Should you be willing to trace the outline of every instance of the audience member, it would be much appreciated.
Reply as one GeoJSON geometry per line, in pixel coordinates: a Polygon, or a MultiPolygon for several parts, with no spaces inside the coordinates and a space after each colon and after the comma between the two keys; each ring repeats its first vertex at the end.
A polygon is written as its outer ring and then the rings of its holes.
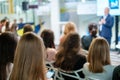
{"type": "Polygon", "coordinates": [[[6,31],[5,30],[6,26],[5,28],[7,20],[6,19],[2,19],[4,20],[1,20],[1,31],[2,33],[6,31]]]}
{"type": "Polygon", "coordinates": [[[113,72],[113,76],[112,80],[120,80],[120,65],[116,67],[115,68],[113,72]]]}
{"type": "Polygon", "coordinates": [[[23,23],[23,18],[20,18],[19,21],[18,26],[18,30],[24,28],[22,27],[26,24],[23,23]]]}
{"type": "Polygon", "coordinates": [[[3,32],[5,33],[1,33],[0,38],[0,80],[9,80],[9,77],[12,70],[13,64],[14,54],[17,44],[17,39],[16,35],[15,37],[13,33],[9,32],[3,32]]]}
{"type": "Polygon", "coordinates": [[[18,36],[17,31],[18,25],[13,23],[10,30],[12,32],[17,36],[18,36]]]}
{"type": "Polygon", "coordinates": [[[42,31],[41,36],[43,39],[44,44],[46,48],[46,60],[51,62],[52,61],[56,60],[55,59],[56,51],[54,41],[54,35],[53,31],[49,29],[46,29],[42,31]]]}
{"type": "Polygon", "coordinates": [[[10,78],[10,80],[46,80],[45,75],[45,70],[44,55],[44,45],[41,38],[37,37],[34,33],[30,32],[25,33],[22,37],[21,37],[16,49],[14,61],[14,64],[12,72],[10,78]]]}
{"type": "Polygon", "coordinates": [[[27,25],[24,25],[23,29],[23,33],[29,32],[33,32],[33,29],[31,25],[29,24],[25,24],[27,25]]]}
{"type": "Polygon", "coordinates": [[[94,80],[112,80],[112,76],[114,68],[115,67],[111,65],[110,58],[109,44],[108,43],[104,38],[95,38],[92,42],[89,49],[88,54],[88,62],[84,64],[83,71],[83,72],[86,77],[87,78],[94,80]]]}
{"type": "Polygon", "coordinates": [[[83,49],[88,50],[91,43],[93,39],[97,37],[97,33],[98,29],[97,28],[97,24],[93,23],[89,24],[88,28],[89,32],[89,35],[86,35],[82,37],[82,45],[83,49]]]}
{"type": "Polygon", "coordinates": [[[10,23],[11,22],[7,21],[5,27],[5,31],[10,31],[10,23]]]}
{"type": "MultiPolygon", "coordinates": [[[[86,57],[82,54],[81,53],[80,42],[80,38],[78,34],[79,33],[72,33],[74,32],[70,33],[66,36],[65,40],[58,51],[56,55],[56,59],[54,65],[56,68],[59,68],[65,71],[71,71],[78,70],[82,68],[83,68],[83,66],[86,61],[86,57]]],[[[75,80],[77,79],[73,79],[69,77],[65,77],[65,80],[75,80]]],[[[84,77],[84,76],[80,71],[80,75],[83,79],[84,77]]]]}
{"type": "Polygon", "coordinates": [[[70,22],[66,23],[64,28],[64,32],[60,39],[60,45],[64,40],[65,36],[71,32],[76,32],[76,26],[73,22],[70,22]]]}

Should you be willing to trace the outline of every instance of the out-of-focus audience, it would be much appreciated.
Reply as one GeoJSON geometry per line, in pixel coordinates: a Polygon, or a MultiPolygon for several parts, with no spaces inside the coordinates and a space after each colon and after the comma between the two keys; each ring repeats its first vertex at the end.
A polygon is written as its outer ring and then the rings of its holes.
{"type": "Polygon", "coordinates": [[[110,57],[110,53],[109,48],[110,50],[108,42],[103,38],[95,38],[92,42],[89,49],[88,54],[87,63],[84,64],[83,71],[84,75],[91,80],[112,80],[112,76],[114,68],[115,67],[111,65],[110,57]]]}
{"type": "Polygon", "coordinates": [[[14,55],[17,44],[17,38],[13,33],[9,32],[5,32],[1,34],[0,37],[0,80],[9,80],[9,77],[12,70],[13,65],[14,55]]]}
{"type": "MultiPolygon", "coordinates": [[[[89,35],[88,35],[83,36],[80,40],[80,36],[77,32],[76,26],[74,22],[70,22],[66,23],[64,29],[64,33],[60,38],[60,43],[58,48],[56,50],[56,46],[54,42],[54,33],[52,30],[48,29],[42,30],[42,34],[36,35],[34,32],[34,28],[29,24],[23,23],[23,19],[21,17],[19,25],[16,23],[16,19],[14,19],[14,23],[10,26],[10,22],[6,19],[1,20],[0,23],[0,80],[52,80],[51,78],[47,79],[47,76],[51,76],[51,74],[46,74],[48,71],[47,70],[48,66],[44,64],[46,64],[46,62],[50,63],[51,70],[53,70],[52,74],[57,70],[61,70],[65,72],[68,72],[81,70],[82,72],[77,73],[81,78],[93,80],[120,80],[120,65],[115,68],[116,67],[111,65],[110,54],[110,50],[108,42],[103,38],[97,36],[98,29],[96,23],[92,23],[88,25],[89,35]],[[18,29],[22,29],[23,27],[23,32],[24,34],[20,37],[18,36],[17,31],[18,29]],[[20,38],[19,42],[17,45],[18,39],[19,38],[20,38]]],[[[63,76],[64,80],[78,80],[68,76],[63,76]]],[[[53,75],[52,76],[53,78],[57,74],[53,75]]]]}
{"type": "Polygon", "coordinates": [[[43,40],[44,44],[46,48],[46,60],[50,62],[53,61],[51,62],[55,61],[55,56],[57,52],[55,48],[54,39],[54,35],[53,31],[49,29],[46,29],[42,31],[41,36],[43,40]]]}

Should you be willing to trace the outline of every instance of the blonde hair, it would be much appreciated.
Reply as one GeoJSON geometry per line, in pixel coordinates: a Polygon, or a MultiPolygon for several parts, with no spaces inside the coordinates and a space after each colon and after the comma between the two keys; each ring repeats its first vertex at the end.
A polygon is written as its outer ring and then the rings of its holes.
{"type": "Polygon", "coordinates": [[[96,73],[100,73],[104,71],[103,66],[105,65],[109,65],[110,63],[110,57],[109,46],[107,42],[104,38],[97,38],[93,39],[93,40],[90,46],[89,51],[88,58],[89,66],[89,70],[92,72],[96,73]]]}
{"type": "Polygon", "coordinates": [[[76,32],[76,25],[72,22],[68,22],[65,26],[64,33],[65,35],[71,32],[76,32]]]}
{"type": "Polygon", "coordinates": [[[42,39],[38,37],[34,34],[30,32],[28,32],[24,34],[21,38],[18,45],[17,46],[15,54],[14,63],[13,71],[12,72],[10,78],[10,80],[45,80],[45,71],[44,56],[44,45],[42,39]]]}

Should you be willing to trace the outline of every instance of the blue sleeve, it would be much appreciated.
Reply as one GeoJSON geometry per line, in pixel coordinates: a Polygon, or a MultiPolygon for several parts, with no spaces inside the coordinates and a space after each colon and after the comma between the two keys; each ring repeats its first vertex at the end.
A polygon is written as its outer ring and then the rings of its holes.
{"type": "Polygon", "coordinates": [[[36,25],[38,26],[35,26],[35,28],[34,32],[37,33],[40,31],[40,25],[36,25]]]}
{"type": "Polygon", "coordinates": [[[102,25],[109,28],[112,28],[114,23],[114,19],[111,15],[110,17],[107,18],[109,19],[107,19],[105,24],[102,25]]]}

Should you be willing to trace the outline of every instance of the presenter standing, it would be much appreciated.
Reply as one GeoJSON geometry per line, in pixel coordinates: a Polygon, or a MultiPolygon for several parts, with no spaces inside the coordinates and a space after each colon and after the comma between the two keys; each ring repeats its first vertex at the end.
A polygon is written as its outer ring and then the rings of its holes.
{"type": "Polygon", "coordinates": [[[112,29],[114,22],[114,18],[110,15],[109,11],[110,11],[108,7],[107,6],[104,10],[104,16],[101,17],[99,23],[100,27],[99,28],[99,34],[102,38],[103,37],[108,41],[109,45],[111,44],[112,30],[112,29]]]}

